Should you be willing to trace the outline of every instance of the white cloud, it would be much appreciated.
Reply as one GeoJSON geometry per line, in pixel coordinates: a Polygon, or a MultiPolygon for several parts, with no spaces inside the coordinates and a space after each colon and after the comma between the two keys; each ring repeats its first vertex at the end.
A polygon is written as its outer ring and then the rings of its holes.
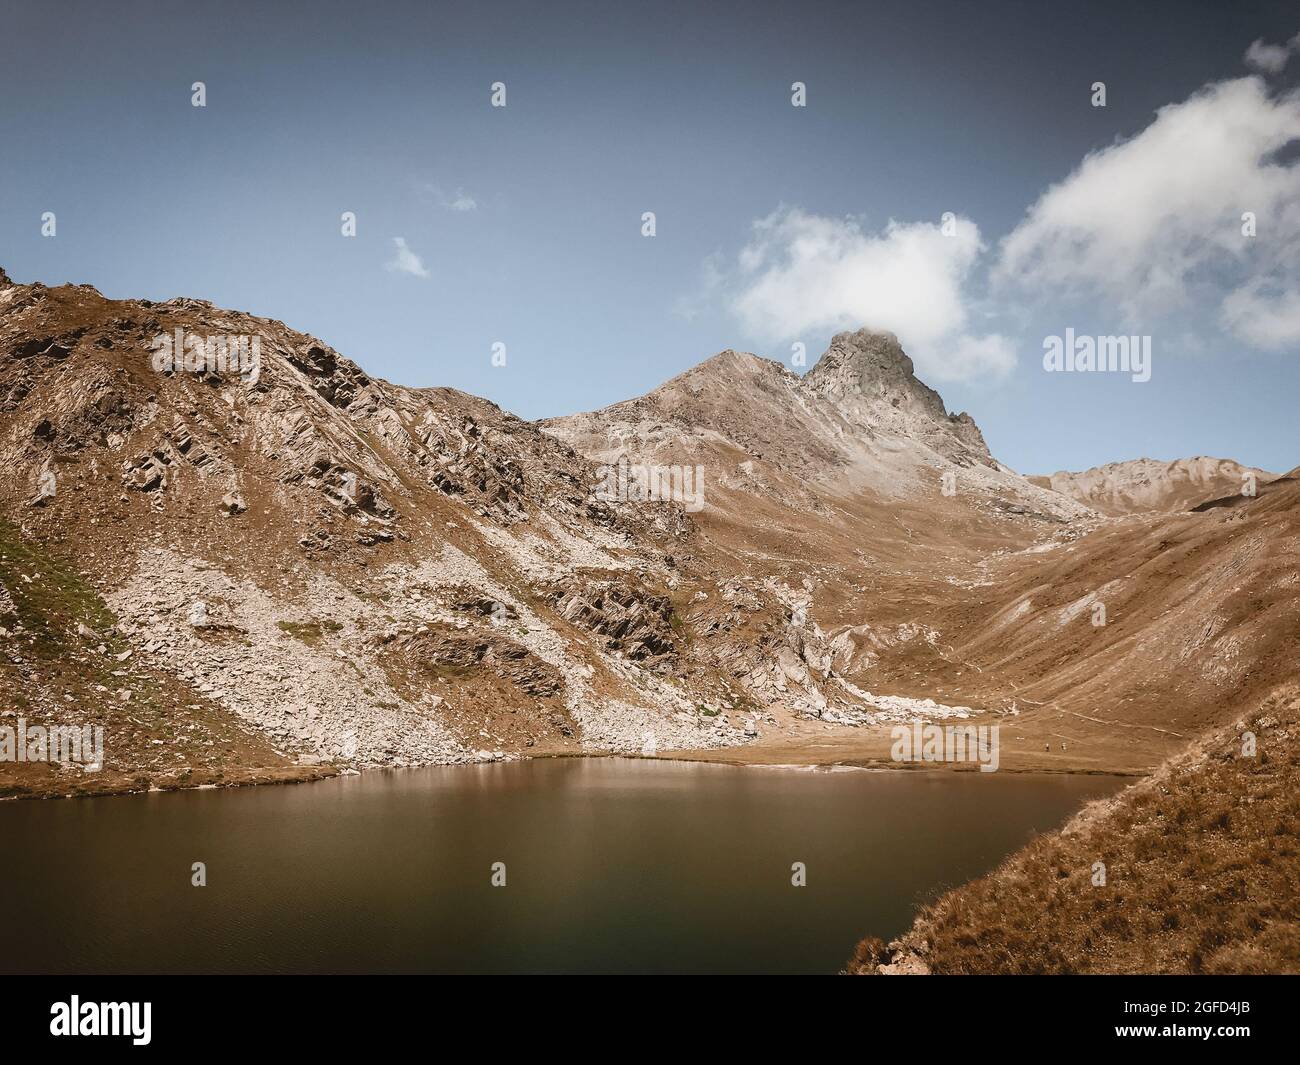
{"type": "Polygon", "coordinates": [[[1243,57],[1246,64],[1252,68],[1268,74],[1276,74],[1282,71],[1288,63],[1291,54],[1300,49],[1300,32],[1284,45],[1273,45],[1258,39],[1251,43],[1243,57]]]}
{"type": "Polygon", "coordinates": [[[1244,56],[1244,62],[1249,66],[1257,70],[1268,73],[1276,73],[1281,71],[1286,65],[1291,54],[1288,46],[1267,44],[1261,39],[1256,39],[1248,48],[1244,56]]]}
{"type": "Polygon", "coordinates": [[[794,339],[808,331],[866,327],[895,333],[923,373],[938,379],[968,378],[984,373],[1004,373],[1015,364],[1011,345],[1001,336],[968,336],[966,282],[982,248],[978,227],[967,219],[956,219],[949,236],[936,224],[890,222],[880,234],[864,231],[857,220],[823,217],[795,208],[782,208],[754,223],[751,241],[741,250],[731,282],[736,291],[730,306],[750,334],[772,343],[794,339]]]}
{"type": "Polygon", "coordinates": [[[457,188],[454,195],[448,195],[440,186],[433,184],[427,184],[423,186],[425,192],[431,195],[441,207],[458,212],[465,212],[477,210],[478,205],[476,199],[461,188],[457,188]]]}
{"type": "MultiPolygon", "coordinates": [[[[1298,268],[1294,249],[1300,237],[1300,169],[1271,161],[1272,154],[1300,136],[1300,94],[1271,97],[1262,79],[1251,77],[1209,85],[1186,101],[1161,107],[1151,125],[1134,137],[1088,155],[1074,172],[1044,193],[1003,243],[995,278],[1037,290],[1099,295],[1120,308],[1130,321],[1184,307],[1195,294],[1197,304],[1270,275],[1294,285],[1298,268]],[[1258,236],[1244,237],[1242,214],[1255,214],[1258,236]]],[[[1247,315],[1285,309],[1285,303],[1242,296],[1223,320],[1245,341],[1272,333],[1267,325],[1246,325],[1247,315]]]]}
{"type": "Polygon", "coordinates": [[[417,277],[426,278],[430,276],[420,257],[408,247],[406,240],[402,237],[392,238],[395,249],[394,258],[386,264],[386,268],[391,271],[406,273],[417,277]]]}
{"type": "Polygon", "coordinates": [[[1300,343],[1300,293],[1293,288],[1289,290],[1263,279],[1248,283],[1230,293],[1224,300],[1221,309],[1221,321],[1226,329],[1253,346],[1264,350],[1279,351],[1300,343]]]}

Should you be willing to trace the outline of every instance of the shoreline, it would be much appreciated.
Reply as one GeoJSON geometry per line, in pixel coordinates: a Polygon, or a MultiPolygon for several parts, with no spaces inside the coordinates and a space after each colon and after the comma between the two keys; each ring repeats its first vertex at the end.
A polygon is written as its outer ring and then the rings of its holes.
{"type": "MultiPolygon", "coordinates": [[[[820,772],[847,771],[880,772],[934,772],[979,773],[978,765],[969,763],[936,762],[901,762],[873,760],[867,762],[846,760],[826,761],[797,761],[783,762],[754,759],[730,758],[721,755],[737,748],[721,748],[714,750],[685,750],[668,752],[662,755],[648,755],[632,752],[607,751],[547,753],[524,756],[527,760],[575,758],[617,758],[642,761],[717,764],[738,768],[820,772]]],[[[1127,768],[1045,766],[1023,766],[1012,768],[999,768],[994,775],[1112,776],[1139,779],[1150,775],[1154,770],[1127,768]]]]}
{"type": "MultiPolygon", "coordinates": [[[[623,759],[640,761],[714,764],[737,768],[816,772],[931,772],[980,773],[978,764],[935,761],[900,762],[874,757],[816,757],[814,745],[794,748],[759,743],[738,747],[675,750],[653,755],[609,750],[510,752],[507,758],[468,762],[440,762],[403,766],[375,766],[351,770],[357,774],[416,770],[551,759],[623,759]]],[[[345,775],[351,767],[290,765],[248,769],[219,777],[195,775],[183,782],[152,780],[142,787],[137,778],[124,774],[104,779],[102,786],[88,787],[88,778],[78,779],[76,790],[65,790],[67,785],[25,787],[20,784],[0,785],[0,802],[51,799],[83,799],[272,785],[304,784],[345,775]]],[[[1001,767],[992,774],[1083,776],[1104,776],[1142,779],[1155,770],[1130,766],[1085,765],[1062,759],[1039,764],[1032,762],[1001,767]]]]}

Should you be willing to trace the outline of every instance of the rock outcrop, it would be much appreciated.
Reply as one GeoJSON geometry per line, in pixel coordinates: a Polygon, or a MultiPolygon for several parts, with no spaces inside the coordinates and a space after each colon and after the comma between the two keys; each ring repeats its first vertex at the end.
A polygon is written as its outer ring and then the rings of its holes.
{"type": "Polygon", "coordinates": [[[913,364],[893,334],[864,331],[836,334],[827,351],[799,384],[801,394],[829,401],[848,422],[869,433],[885,433],[921,441],[951,460],[964,465],[973,462],[996,468],[979,429],[967,413],[949,415],[941,396],[915,377],[913,364]]]}

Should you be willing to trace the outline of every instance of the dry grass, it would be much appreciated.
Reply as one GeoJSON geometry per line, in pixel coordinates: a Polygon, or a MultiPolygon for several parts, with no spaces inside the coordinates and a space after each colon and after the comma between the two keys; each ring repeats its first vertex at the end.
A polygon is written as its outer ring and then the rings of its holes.
{"type": "Polygon", "coordinates": [[[916,968],[919,961],[938,974],[1192,973],[1300,973],[1300,849],[1295,838],[1300,812],[1300,687],[1278,690],[1247,718],[1208,736],[1152,776],[1112,798],[1089,805],[1060,832],[1040,837],[989,875],[948,894],[921,913],[912,931],[888,948],[877,939],[863,940],[849,966],[850,972],[875,973],[880,965],[916,968]],[[1257,737],[1254,757],[1242,756],[1243,733],[1257,737]],[[1105,864],[1105,885],[1096,883],[1095,862],[1105,864]]]}
{"type": "Polygon", "coordinates": [[[313,647],[319,645],[324,632],[335,633],[341,630],[343,626],[339,622],[330,620],[322,622],[314,621],[297,622],[279,621],[276,625],[287,634],[313,647]]]}

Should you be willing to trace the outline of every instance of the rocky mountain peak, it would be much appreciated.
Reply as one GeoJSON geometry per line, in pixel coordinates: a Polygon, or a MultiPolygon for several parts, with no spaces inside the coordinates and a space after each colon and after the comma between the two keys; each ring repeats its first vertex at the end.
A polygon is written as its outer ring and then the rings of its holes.
{"type": "Polygon", "coordinates": [[[916,378],[912,360],[908,357],[894,334],[863,329],[856,332],[844,332],[836,335],[825,353],[804,379],[804,389],[842,403],[861,399],[873,404],[881,404],[909,413],[925,414],[932,418],[946,418],[946,409],[939,394],[916,378]]]}
{"type": "Polygon", "coordinates": [[[4,268],[0,265],[0,288],[13,286],[12,281],[4,268]]]}
{"type": "Polygon", "coordinates": [[[847,422],[873,432],[881,429],[926,442],[951,459],[965,452],[968,458],[986,465],[993,461],[979,429],[969,414],[949,415],[941,395],[916,377],[913,363],[894,334],[864,329],[837,334],[819,361],[802,380],[799,387],[804,396],[833,406],[847,422]]]}

